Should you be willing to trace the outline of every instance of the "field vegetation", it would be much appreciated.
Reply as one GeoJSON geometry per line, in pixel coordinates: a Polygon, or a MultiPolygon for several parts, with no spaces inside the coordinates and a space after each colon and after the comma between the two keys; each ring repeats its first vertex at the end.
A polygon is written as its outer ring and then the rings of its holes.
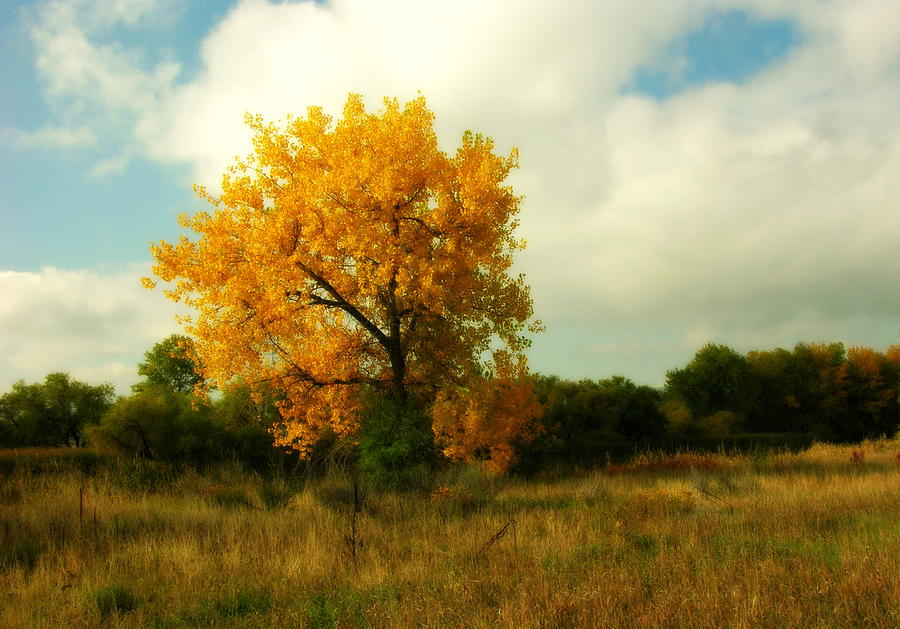
{"type": "Polygon", "coordinates": [[[798,452],[763,450],[747,453],[653,453],[560,476],[546,471],[529,479],[493,476],[480,465],[442,468],[422,480],[417,491],[371,492],[340,467],[320,475],[248,472],[238,464],[179,469],[157,462],[107,457],[82,449],[4,451],[0,462],[0,627],[598,627],[900,627],[900,442],[897,438],[846,445],[817,444],[798,452]]]}
{"type": "Polygon", "coordinates": [[[5,627],[740,627],[900,627],[900,345],[881,351],[834,342],[747,352],[710,342],[658,389],[619,376],[575,381],[530,373],[525,353],[539,330],[525,276],[512,276],[520,198],[505,182],[518,154],[498,155],[490,138],[466,131],[455,155],[440,151],[424,96],[368,114],[359,95],[350,95],[339,122],[314,107],[281,125],[248,116],[254,151],[227,171],[218,196],[196,188],[212,209],[178,219],[197,238],[153,245],[154,275],[167,284],[166,295],[194,309],[181,322],[187,335],[171,335],[146,352],[130,395],[118,397],[110,384],[89,385],[60,372],[30,384],[19,380],[0,399],[0,624],[5,627]]]}

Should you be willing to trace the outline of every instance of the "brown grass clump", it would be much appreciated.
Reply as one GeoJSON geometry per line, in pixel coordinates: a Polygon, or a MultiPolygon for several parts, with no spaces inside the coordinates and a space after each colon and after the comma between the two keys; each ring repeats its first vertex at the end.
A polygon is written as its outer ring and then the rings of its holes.
{"type": "Polygon", "coordinates": [[[847,446],[818,446],[797,454],[758,454],[746,457],[645,455],[613,473],[598,471],[548,483],[496,478],[472,468],[447,474],[432,493],[366,495],[358,506],[340,497],[343,476],[313,481],[303,491],[278,482],[277,500],[264,498],[263,480],[233,469],[182,475],[174,482],[144,490],[120,481],[115,474],[63,471],[4,474],[0,485],[0,627],[516,627],[900,627],[900,469],[896,440],[847,446]],[[850,462],[852,449],[866,451],[864,462],[850,462]],[[357,541],[353,555],[346,551],[349,536],[357,541]]]}
{"type": "Polygon", "coordinates": [[[620,465],[608,464],[606,470],[611,473],[636,472],[652,472],[702,470],[709,471],[730,469],[737,464],[737,460],[720,454],[712,453],[684,453],[668,454],[656,452],[639,454],[626,463],[620,465]]]}

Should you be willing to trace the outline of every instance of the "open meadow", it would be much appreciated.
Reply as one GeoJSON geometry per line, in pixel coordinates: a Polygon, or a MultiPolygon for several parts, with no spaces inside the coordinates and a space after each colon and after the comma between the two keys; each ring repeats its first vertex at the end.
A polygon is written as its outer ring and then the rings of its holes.
{"type": "Polygon", "coordinates": [[[0,627],[488,627],[900,627],[900,439],[849,446],[816,445],[799,453],[644,455],[624,464],[564,476],[524,479],[491,477],[474,466],[443,471],[430,491],[397,494],[355,494],[349,477],[339,474],[313,479],[266,479],[226,465],[200,473],[96,459],[83,452],[65,458],[51,451],[0,454],[0,627]]]}

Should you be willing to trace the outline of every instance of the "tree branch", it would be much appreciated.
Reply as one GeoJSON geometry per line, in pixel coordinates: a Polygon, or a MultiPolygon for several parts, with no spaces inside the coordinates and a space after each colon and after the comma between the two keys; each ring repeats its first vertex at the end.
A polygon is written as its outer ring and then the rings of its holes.
{"type": "Polygon", "coordinates": [[[424,221],[417,217],[409,216],[399,216],[399,220],[411,221],[419,225],[435,238],[439,238],[445,235],[445,232],[438,230],[433,228],[428,225],[424,221]]]}
{"type": "Polygon", "coordinates": [[[334,299],[328,300],[314,295],[310,295],[314,302],[331,307],[339,308],[345,311],[365,329],[373,335],[389,353],[392,343],[388,336],[355,307],[351,304],[323,277],[301,262],[297,262],[298,267],[302,270],[334,299]]]}
{"type": "Polygon", "coordinates": [[[296,364],[291,358],[289,353],[268,330],[265,325],[261,325],[268,339],[271,344],[291,367],[291,373],[287,375],[306,383],[316,388],[334,385],[352,385],[369,383],[370,379],[363,378],[333,379],[324,381],[317,378],[296,364]]]}

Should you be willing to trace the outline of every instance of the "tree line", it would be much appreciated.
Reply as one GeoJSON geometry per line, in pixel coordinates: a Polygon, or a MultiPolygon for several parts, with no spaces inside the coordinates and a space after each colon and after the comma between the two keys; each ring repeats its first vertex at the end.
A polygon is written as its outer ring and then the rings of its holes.
{"type": "MultiPolygon", "coordinates": [[[[531,471],[553,461],[598,462],[610,455],[652,446],[717,447],[723,443],[787,445],[812,441],[852,442],[897,433],[900,416],[900,346],[892,346],[884,353],[867,348],[801,343],[792,348],[740,353],[724,345],[706,344],[685,366],[669,371],[662,389],[637,384],[621,376],[597,380],[570,381],[553,376],[532,376],[532,384],[542,411],[512,443],[518,470],[531,471]]],[[[58,372],[48,375],[42,383],[17,382],[0,400],[0,447],[83,445],[146,459],[197,464],[233,459],[260,470],[297,456],[274,445],[283,422],[278,406],[278,391],[238,386],[211,397],[194,395],[203,378],[192,353],[190,337],[173,335],[149,349],[137,370],[143,379],[132,387],[131,395],[116,398],[111,384],[91,386],[58,372]]],[[[444,458],[428,431],[422,430],[421,411],[413,404],[373,395],[365,402],[359,434],[348,438],[328,431],[314,444],[313,459],[341,452],[390,484],[402,484],[404,474],[417,466],[429,466],[444,458]]],[[[475,458],[490,456],[475,451],[475,458]]]]}
{"type": "Polygon", "coordinates": [[[362,469],[390,484],[400,484],[407,472],[444,460],[481,461],[500,473],[554,459],[588,459],[630,448],[777,433],[827,440],[853,440],[897,431],[897,352],[816,344],[742,355],[724,346],[706,345],[686,367],[669,372],[664,390],[637,385],[625,378],[572,382],[529,374],[526,356],[531,334],[541,331],[525,276],[511,274],[514,255],[526,245],[516,234],[521,199],[506,181],[518,162],[517,150],[498,155],[491,138],[466,130],[454,154],[441,151],[424,96],[405,103],[386,98],[380,112],[367,112],[361,96],[351,93],[337,122],[316,106],[279,124],[248,115],[254,150],[227,170],[218,195],[196,187],[212,210],[179,217],[180,225],[196,235],[151,245],[154,277],[167,284],[166,296],[194,309],[182,322],[189,337],[170,338],[149,352],[140,368],[144,379],[126,399],[114,400],[109,390],[96,391],[94,406],[79,398],[60,404],[54,392],[64,385],[78,388],[65,374],[54,374],[42,385],[17,384],[3,403],[0,439],[80,444],[82,440],[147,458],[209,458],[267,441],[266,452],[284,448],[312,461],[320,451],[351,453],[362,469]],[[193,389],[218,391],[212,398],[192,397],[193,389]]]}
{"type": "Polygon", "coordinates": [[[173,335],[152,346],[138,367],[142,380],[133,386],[129,396],[116,396],[111,384],[93,386],[73,379],[66,373],[50,373],[44,381],[30,384],[20,380],[0,400],[0,447],[92,446],[98,450],[162,462],[200,464],[234,458],[251,467],[262,469],[276,462],[283,452],[274,448],[270,429],[274,419],[272,405],[252,398],[248,389],[237,389],[210,399],[195,396],[194,387],[203,380],[190,353],[191,340],[185,336],[173,335]]]}
{"type": "Polygon", "coordinates": [[[752,351],[743,355],[724,345],[709,344],[700,350],[686,366],[668,373],[666,389],[671,399],[666,412],[674,429],[688,432],[697,431],[717,436],[741,431],[750,433],[787,432],[805,433],[820,441],[854,442],[883,435],[892,436],[898,429],[898,380],[900,376],[900,345],[893,345],[884,353],[865,347],[845,348],[841,343],[821,344],[799,343],[791,350],[752,351]]]}
{"type": "Polygon", "coordinates": [[[799,446],[815,441],[848,443],[896,434],[900,419],[900,345],[891,346],[885,353],[862,347],[845,348],[841,343],[821,344],[799,343],[791,350],[779,348],[742,354],[722,344],[707,344],[683,367],[669,371],[663,389],[637,385],[622,376],[601,380],[566,381],[553,376],[538,376],[536,389],[545,408],[536,439],[522,447],[522,455],[534,465],[548,459],[589,462],[606,453],[628,454],[643,448],[717,448],[725,444],[737,447],[776,446],[799,446]]]}

